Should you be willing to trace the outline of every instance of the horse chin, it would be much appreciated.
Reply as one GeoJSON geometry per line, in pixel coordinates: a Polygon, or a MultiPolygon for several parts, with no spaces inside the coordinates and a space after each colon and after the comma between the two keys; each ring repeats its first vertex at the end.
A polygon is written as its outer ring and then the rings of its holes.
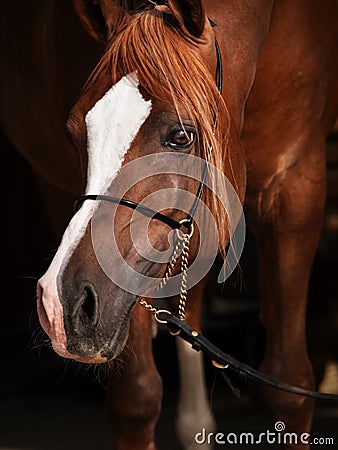
{"type": "Polygon", "coordinates": [[[56,353],[60,356],[67,359],[71,359],[77,362],[87,364],[100,364],[108,362],[107,358],[103,357],[99,354],[92,356],[79,356],[71,353],[64,349],[59,348],[58,346],[52,343],[53,348],[56,353]]]}
{"type": "Polygon", "coordinates": [[[64,358],[71,359],[78,362],[88,364],[100,364],[109,362],[116,358],[123,350],[128,339],[129,331],[129,320],[125,319],[123,322],[115,332],[112,337],[102,344],[102,342],[99,350],[94,350],[94,344],[88,345],[88,339],[81,340],[81,338],[74,341],[74,339],[69,339],[66,346],[59,342],[52,342],[53,349],[58,355],[64,358]]]}

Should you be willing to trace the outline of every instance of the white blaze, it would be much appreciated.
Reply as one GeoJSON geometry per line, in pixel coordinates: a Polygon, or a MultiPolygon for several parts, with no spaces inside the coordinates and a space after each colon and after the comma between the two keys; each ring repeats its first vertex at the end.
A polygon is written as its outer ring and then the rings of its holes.
{"type": "Polygon", "coordinates": [[[88,177],[86,193],[101,193],[108,188],[111,182],[116,176],[121,166],[126,153],[142,125],[150,114],[151,108],[151,102],[144,100],[139,91],[137,78],[135,74],[130,74],[124,77],[105,94],[94,106],[87,114],[85,120],[87,127],[88,171],[88,177]]]}
{"type": "MultiPolygon", "coordinates": [[[[87,127],[87,142],[88,162],[86,194],[100,194],[104,193],[117,175],[121,167],[126,154],[138,132],[150,113],[151,109],[151,101],[145,101],[139,92],[136,74],[129,74],[123,78],[111,88],[106,93],[93,107],[86,115],[85,120],[87,127]]],[[[70,254],[83,235],[86,228],[96,206],[93,202],[84,202],[80,211],[72,219],[64,234],[58,253],[70,254]]],[[[56,255],[56,259],[60,259],[60,255],[56,255]]]]}
{"type": "MultiPolygon", "coordinates": [[[[138,79],[134,73],[124,77],[110,89],[105,94],[86,115],[88,163],[86,194],[101,194],[105,192],[119,172],[126,154],[141,127],[151,112],[151,101],[145,101],[139,91],[138,86],[138,79]]],[[[62,314],[62,307],[59,300],[57,290],[57,277],[62,269],[67,263],[73,251],[83,235],[97,205],[91,201],[86,201],[70,222],[63,236],[61,244],[46,274],[41,278],[40,283],[43,289],[43,302],[50,324],[54,324],[62,314]]]]}

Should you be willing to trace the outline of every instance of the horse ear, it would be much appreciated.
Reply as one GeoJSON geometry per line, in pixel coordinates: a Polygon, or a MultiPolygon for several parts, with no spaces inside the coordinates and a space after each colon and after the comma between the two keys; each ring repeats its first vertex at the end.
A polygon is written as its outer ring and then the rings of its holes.
{"type": "Polygon", "coordinates": [[[201,0],[168,0],[168,5],[171,10],[181,26],[183,26],[188,33],[197,38],[201,36],[203,32],[205,25],[206,18],[204,9],[201,0]]]}
{"type": "Polygon", "coordinates": [[[112,0],[73,0],[74,6],[77,13],[86,30],[95,39],[101,42],[105,42],[111,38],[113,34],[117,31],[124,22],[126,14],[123,8],[119,6],[112,0]]]}

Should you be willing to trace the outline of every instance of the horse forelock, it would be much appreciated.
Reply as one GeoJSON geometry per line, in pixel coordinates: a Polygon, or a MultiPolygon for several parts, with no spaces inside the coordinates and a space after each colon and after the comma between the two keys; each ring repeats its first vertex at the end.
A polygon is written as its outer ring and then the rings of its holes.
{"type": "MultiPolygon", "coordinates": [[[[123,77],[131,73],[136,73],[143,97],[173,105],[181,122],[180,111],[184,111],[196,128],[198,135],[198,156],[209,161],[223,173],[226,165],[230,125],[230,121],[228,109],[217,88],[214,75],[210,71],[200,52],[198,43],[185,36],[180,29],[165,19],[165,15],[156,10],[150,10],[130,17],[128,21],[107,47],[106,51],[87,83],[84,90],[89,89],[100,79],[105,78],[107,84],[114,85],[123,77]],[[218,120],[215,128],[215,116],[218,120]]],[[[228,220],[226,212],[222,209],[211,191],[206,191],[205,196],[206,203],[211,210],[217,222],[220,236],[220,247],[224,246],[228,236],[227,224],[228,220]]],[[[222,188],[218,185],[215,189],[222,188]]]]}

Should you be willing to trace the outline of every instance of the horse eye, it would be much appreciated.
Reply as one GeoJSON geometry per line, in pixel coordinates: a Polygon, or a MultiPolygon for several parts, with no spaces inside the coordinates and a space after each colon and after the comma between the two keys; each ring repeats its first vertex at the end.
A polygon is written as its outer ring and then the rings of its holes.
{"type": "Polygon", "coordinates": [[[180,129],[181,130],[174,131],[169,137],[166,142],[166,145],[173,148],[177,149],[178,148],[186,148],[190,146],[193,143],[194,139],[194,133],[191,131],[180,129]]]}

